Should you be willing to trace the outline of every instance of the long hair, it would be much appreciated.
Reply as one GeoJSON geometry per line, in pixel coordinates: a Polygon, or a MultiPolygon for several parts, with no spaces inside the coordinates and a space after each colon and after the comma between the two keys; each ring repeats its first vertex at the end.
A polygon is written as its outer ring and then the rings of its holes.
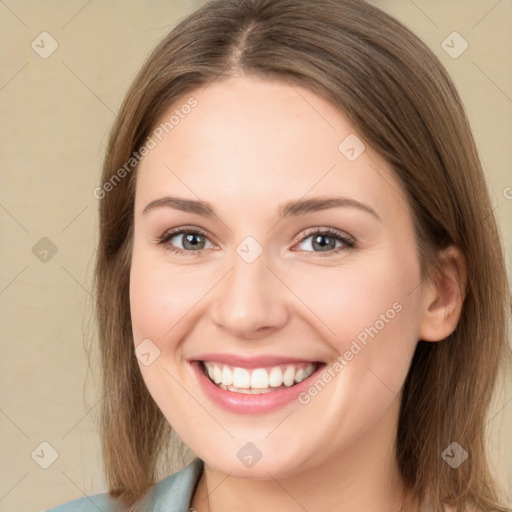
{"type": "Polygon", "coordinates": [[[438,59],[418,38],[394,18],[360,0],[213,0],[182,21],[155,49],[134,80],[116,117],[105,158],[99,200],[100,234],[95,273],[96,302],[103,373],[102,436],[103,457],[110,493],[130,508],[143,498],[157,478],[158,465],[172,430],[145,387],[136,359],[130,319],[129,282],[137,162],[132,159],[172,103],[215,80],[223,80],[237,74],[284,80],[290,84],[305,87],[333,103],[349,119],[359,135],[391,165],[406,194],[412,212],[420,262],[425,276],[441,271],[438,252],[452,243],[462,251],[467,265],[467,287],[461,317],[455,332],[439,343],[419,342],[404,386],[396,442],[397,463],[404,481],[415,495],[431,502],[437,511],[447,504],[459,512],[472,505],[483,511],[508,510],[499,503],[485,453],[485,420],[501,361],[509,357],[506,328],[510,305],[502,245],[471,130],[457,91],[438,59]],[[455,471],[440,456],[454,440],[469,453],[469,458],[455,471]]]}

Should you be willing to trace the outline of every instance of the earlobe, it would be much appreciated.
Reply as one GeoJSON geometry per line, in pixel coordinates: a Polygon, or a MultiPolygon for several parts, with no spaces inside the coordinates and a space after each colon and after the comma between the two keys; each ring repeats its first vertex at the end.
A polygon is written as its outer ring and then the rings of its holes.
{"type": "Polygon", "coordinates": [[[442,340],[451,334],[456,328],[460,318],[466,290],[466,264],[465,259],[460,250],[454,246],[449,246],[440,253],[440,267],[435,276],[425,284],[425,289],[418,335],[419,339],[433,342],[442,340]]]}

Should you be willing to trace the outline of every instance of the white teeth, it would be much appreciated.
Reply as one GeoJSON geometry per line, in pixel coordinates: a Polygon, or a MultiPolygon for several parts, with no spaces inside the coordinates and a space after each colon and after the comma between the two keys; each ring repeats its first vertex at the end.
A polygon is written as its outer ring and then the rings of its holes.
{"type": "Polygon", "coordinates": [[[300,369],[296,372],[295,377],[295,382],[298,383],[304,380],[310,376],[313,372],[315,367],[311,365],[303,369],[300,369]]]}
{"type": "Polygon", "coordinates": [[[228,366],[224,366],[223,368],[222,375],[222,382],[225,386],[232,385],[233,383],[233,375],[231,370],[228,366]]]}
{"type": "Polygon", "coordinates": [[[218,366],[214,366],[213,373],[214,374],[213,378],[216,384],[218,384],[222,382],[222,374],[218,366]]]}
{"type": "Polygon", "coordinates": [[[315,368],[312,364],[311,366],[308,366],[304,371],[303,377],[302,380],[304,380],[307,378],[314,372],[315,368]]]}
{"type": "Polygon", "coordinates": [[[237,388],[247,389],[251,387],[251,378],[249,373],[246,369],[242,368],[234,368],[233,373],[233,386],[237,388]]]}
{"type": "Polygon", "coordinates": [[[239,393],[246,394],[263,394],[268,393],[273,391],[269,388],[265,389],[251,389],[253,388],[245,389],[238,388],[231,386],[224,386],[223,384],[219,384],[219,387],[226,390],[239,393]]]}
{"type": "Polygon", "coordinates": [[[251,388],[256,389],[263,389],[268,388],[269,382],[269,378],[268,374],[265,369],[257,369],[252,371],[251,378],[251,388]]]}
{"type": "Polygon", "coordinates": [[[256,394],[269,392],[276,388],[289,387],[306,379],[315,371],[316,365],[312,363],[307,364],[303,363],[293,365],[277,366],[270,368],[258,368],[250,370],[238,367],[231,367],[217,363],[209,362],[205,362],[204,365],[210,379],[221,388],[237,392],[252,394],[256,394]]]}
{"type": "Polygon", "coordinates": [[[272,387],[278,387],[282,385],[283,375],[282,377],[282,372],[280,367],[273,367],[271,371],[269,377],[269,385],[272,387]]]}
{"type": "Polygon", "coordinates": [[[293,385],[294,384],[295,376],[295,368],[292,366],[288,366],[283,375],[283,384],[289,387],[293,385]]]}

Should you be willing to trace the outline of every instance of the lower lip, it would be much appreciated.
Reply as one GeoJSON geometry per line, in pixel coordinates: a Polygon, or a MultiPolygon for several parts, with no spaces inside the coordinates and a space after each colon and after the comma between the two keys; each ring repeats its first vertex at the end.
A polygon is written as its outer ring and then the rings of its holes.
{"type": "Polygon", "coordinates": [[[201,388],[210,400],[227,411],[242,414],[255,414],[268,413],[276,410],[296,400],[299,394],[307,389],[325,365],[319,365],[315,372],[306,379],[299,383],[291,387],[261,394],[247,394],[234,392],[225,390],[215,385],[203,372],[199,362],[195,361],[191,364],[198,377],[201,388]]]}

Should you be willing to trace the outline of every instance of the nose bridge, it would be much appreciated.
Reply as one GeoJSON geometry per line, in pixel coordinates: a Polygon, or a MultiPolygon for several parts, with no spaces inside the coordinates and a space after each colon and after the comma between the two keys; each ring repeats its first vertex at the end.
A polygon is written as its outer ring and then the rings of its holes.
{"type": "Polygon", "coordinates": [[[287,307],[284,287],[278,283],[277,279],[267,267],[268,261],[266,253],[260,247],[258,255],[256,246],[252,240],[245,240],[237,247],[232,260],[231,270],[222,281],[214,300],[212,308],[212,319],[219,326],[230,331],[234,336],[251,338],[263,334],[267,335],[269,331],[282,327],[287,320],[287,307]]]}

